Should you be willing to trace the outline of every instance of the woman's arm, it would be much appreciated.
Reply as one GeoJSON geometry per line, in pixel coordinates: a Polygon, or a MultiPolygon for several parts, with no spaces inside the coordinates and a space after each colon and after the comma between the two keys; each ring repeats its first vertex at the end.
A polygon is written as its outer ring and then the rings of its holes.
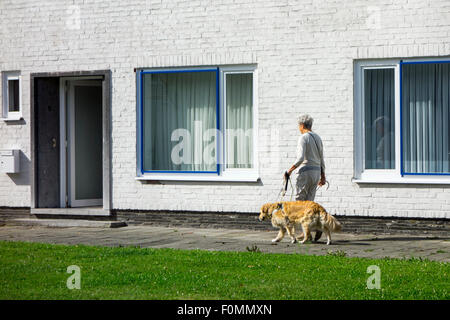
{"type": "Polygon", "coordinates": [[[286,172],[290,175],[296,168],[300,166],[300,165],[304,160],[306,147],[305,149],[305,140],[304,140],[301,135],[298,140],[297,151],[297,156],[295,161],[291,168],[286,172]]]}
{"type": "Polygon", "coordinates": [[[292,167],[287,171],[288,175],[291,175],[292,173],[298,166],[297,167],[294,163],[294,165],[292,165],[292,167]]]}

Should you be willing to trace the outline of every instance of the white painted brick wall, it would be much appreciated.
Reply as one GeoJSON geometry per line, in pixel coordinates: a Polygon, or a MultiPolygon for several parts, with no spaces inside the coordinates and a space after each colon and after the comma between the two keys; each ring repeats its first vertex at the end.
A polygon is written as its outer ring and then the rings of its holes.
{"type": "Polygon", "coordinates": [[[366,216],[443,217],[450,218],[450,188],[443,186],[378,185],[360,186],[351,182],[353,174],[353,59],[443,56],[450,56],[450,2],[446,0],[385,0],[381,1],[309,0],[263,0],[259,1],[239,0],[196,1],[138,0],[125,1],[83,0],[48,1],[2,0],[0,4],[0,70],[20,70],[23,77],[23,92],[24,124],[8,124],[0,121],[0,148],[19,148],[23,151],[21,163],[24,172],[16,175],[0,174],[0,206],[30,206],[29,168],[30,164],[30,73],[106,69],[112,70],[112,97],[113,209],[136,209],[257,212],[262,203],[274,200],[279,191],[281,175],[292,163],[298,134],[294,119],[301,113],[310,113],[315,119],[314,129],[323,137],[330,189],[318,191],[316,199],[333,213],[366,216]],[[257,63],[259,80],[260,175],[262,184],[172,182],[161,184],[148,184],[135,180],[136,146],[136,93],[134,67],[146,67],[257,63]],[[267,136],[263,128],[276,128],[283,138],[277,145],[262,145],[267,136]]]}

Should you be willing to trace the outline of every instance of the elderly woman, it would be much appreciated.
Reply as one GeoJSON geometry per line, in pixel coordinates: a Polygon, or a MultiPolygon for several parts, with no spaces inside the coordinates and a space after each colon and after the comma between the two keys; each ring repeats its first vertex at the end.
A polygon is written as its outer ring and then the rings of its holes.
{"type": "Polygon", "coordinates": [[[308,115],[303,115],[298,118],[298,123],[301,134],[298,140],[297,149],[297,157],[295,163],[288,171],[289,176],[297,167],[299,167],[296,188],[296,200],[309,200],[314,201],[317,185],[321,186],[325,184],[326,180],[325,175],[325,167],[323,155],[323,146],[321,138],[316,133],[312,132],[313,119],[308,115]]]}
{"type": "MultiPolygon", "coordinates": [[[[326,183],[325,172],[325,167],[323,155],[323,146],[321,138],[317,134],[312,131],[313,118],[308,115],[303,115],[298,118],[298,124],[301,135],[298,140],[297,149],[297,158],[291,168],[287,172],[290,176],[294,170],[299,167],[296,183],[296,200],[307,200],[314,201],[317,185],[321,186],[326,183]]],[[[317,231],[315,238],[316,242],[320,238],[321,232],[317,231]]]]}

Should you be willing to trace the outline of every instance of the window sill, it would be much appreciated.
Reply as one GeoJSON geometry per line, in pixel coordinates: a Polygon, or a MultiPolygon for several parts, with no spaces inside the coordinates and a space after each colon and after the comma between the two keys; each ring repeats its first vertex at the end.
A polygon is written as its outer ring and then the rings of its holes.
{"type": "Polygon", "coordinates": [[[210,175],[202,174],[187,175],[179,174],[170,175],[156,174],[148,174],[134,178],[139,181],[183,181],[190,182],[188,181],[207,182],[256,182],[260,179],[258,174],[253,175],[249,174],[245,175],[233,175],[221,176],[214,174],[210,175]]]}
{"type": "Polygon", "coordinates": [[[414,176],[409,177],[407,176],[403,176],[405,177],[397,178],[384,179],[370,178],[363,179],[359,178],[352,178],[352,182],[359,184],[433,184],[450,185],[450,176],[446,176],[432,177],[430,176],[418,178],[414,176]]]}
{"type": "Polygon", "coordinates": [[[23,120],[23,117],[21,116],[9,116],[11,117],[4,118],[0,118],[0,120],[7,122],[12,121],[19,121],[23,120]]]}

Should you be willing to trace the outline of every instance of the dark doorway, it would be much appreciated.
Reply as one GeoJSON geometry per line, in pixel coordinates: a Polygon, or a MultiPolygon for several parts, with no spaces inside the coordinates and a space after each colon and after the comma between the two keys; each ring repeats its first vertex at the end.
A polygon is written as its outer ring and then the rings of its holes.
{"type": "Polygon", "coordinates": [[[55,77],[39,78],[35,79],[34,88],[35,110],[34,108],[35,136],[36,139],[35,148],[36,186],[37,189],[36,208],[54,208],[60,206],[60,135],[59,78],[55,77]]]}

